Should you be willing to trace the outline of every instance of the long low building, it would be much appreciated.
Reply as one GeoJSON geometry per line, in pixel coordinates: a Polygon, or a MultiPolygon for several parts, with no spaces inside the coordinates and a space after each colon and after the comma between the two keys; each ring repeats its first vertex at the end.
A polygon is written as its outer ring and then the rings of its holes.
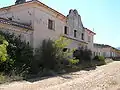
{"type": "Polygon", "coordinates": [[[94,53],[94,56],[98,55],[103,56],[107,58],[118,57],[120,57],[120,50],[117,49],[109,45],[100,44],[94,43],[94,51],[93,49],[94,53]]]}

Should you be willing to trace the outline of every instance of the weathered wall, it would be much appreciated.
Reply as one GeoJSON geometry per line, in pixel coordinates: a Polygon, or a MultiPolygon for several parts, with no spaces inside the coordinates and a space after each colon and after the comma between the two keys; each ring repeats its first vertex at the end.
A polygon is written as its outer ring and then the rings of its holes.
{"type": "Polygon", "coordinates": [[[37,7],[33,9],[35,10],[35,15],[34,19],[35,17],[34,22],[34,47],[35,47],[39,46],[40,42],[44,39],[49,39],[49,38],[54,40],[59,38],[60,35],[64,33],[64,26],[67,24],[63,21],[62,21],[55,17],[55,15],[47,10],[41,7],[37,7]],[[54,25],[55,29],[54,30],[48,29],[48,21],[49,19],[54,21],[54,25]]]}
{"type": "Polygon", "coordinates": [[[22,28],[10,25],[0,23],[0,31],[2,31],[6,33],[11,33],[12,34],[13,33],[17,36],[21,35],[21,40],[28,42],[29,42],[29,43],[32,47],[32,41],[33,31],[32,31],[22,28]]]}
{"type": "Polygon", "coordinates": [[[85,30],[85,42],[89,43],[87,45],[88,49],[91,49],[93,51],[94,46],[93,45],[94,34],[90,32],[86,29],[85,30]]]}
{"type": "MultiPolygon", "coordinates": [[[[89,44],[87,41],[88,35],[87,37],[88,33],[86,32],[85,31],[81,20],[81,16],[78,14],[77,10],[70,10],[69,14],[66,18],[53,10],[47,7],[42,4],[40,4],[36,1],[34,2],[33,2],[17,5],[13,7],[9,7],[5,9],[0,11],[0,17],[7,18],[12,18],[12,21],[15,21],[29,25],[31,25],[33,29],[33,36],[29,37],[26,38],[27,41],[31,40],[33,47],[35,47],[35,48],[39,46],[42,40],[46,39],[50,39],[49,38],[54,40],[59,38],[59,36],[64,35],[64,26],[67,26],[69,29],[68,35],[67,36],[71,38],[72,42],[70,46],[70,48],[74,48],[74,47],[78,48],[81,41],[83,42],[87,42],[88,43],[88,48],[91,49],[93,48],[92,43],[93,45],[93,36],[91,36],[91,41],[89,44]],[[54,21],[55,25],[55,29],[53,30],[48,29],[48,19],[50,19],[54,21]],[[77,30],[77,37],[74,37],[74,30],[77,30]],[[84,35],[84,40],[81,39],[82,32],[84,35]]],[[[21,33],[23,33],[22,31],[21,33]]],[[[25,36],[27,36],[26,34],[25,36]]]]}
{"type": "Polygon", "coordinates": [[[12,18],[12,21],[15,21],[29,25],[33,24],[32,23],[33,15],[33,8],[32,6],[31,8],[32,4],[28,5],[21,4],[14,7],[15,8],[10,7],[5,9],[1,11],[0,12],[0,17],[4,18],[8,18],[6,19],[11,18],[12,18]]]}
{"type": "MultiPolygon", "coordinates": [[[[72,8],[69,12],[68,16],[67,17],[67,23],[69,27],[69,33],[70,37],[78,39],[79,40],[83,41],[81,38],[81,34],[83,33],[84,35],[85,31],[82,24],[81,17],[78,13],[77,10],[72,10],[72,8]],[[74,30],[78,31],[77,32],[77,36],[75,37],[74,36],[74,30]]],[[[84,36],[84,38],[85,38],[85,37],[84,36]]]]}

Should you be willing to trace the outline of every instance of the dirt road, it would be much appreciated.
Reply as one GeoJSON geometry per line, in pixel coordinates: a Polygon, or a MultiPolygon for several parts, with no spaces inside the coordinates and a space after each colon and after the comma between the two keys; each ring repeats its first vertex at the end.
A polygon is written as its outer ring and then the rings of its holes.
{"type": "Polygon", "coordinates": [[[47,79],[43,80],[41,80],[34,82],[29,82],[25,81],[21,82],[15,82],[8,85],[0,85],[0,90],[120,90],[120,61],[115,61],[111,63],[103,66],[98,67],[94,70],[86,71],[82,70],[82,71],[72,73],[60,76],[47,79]]]}

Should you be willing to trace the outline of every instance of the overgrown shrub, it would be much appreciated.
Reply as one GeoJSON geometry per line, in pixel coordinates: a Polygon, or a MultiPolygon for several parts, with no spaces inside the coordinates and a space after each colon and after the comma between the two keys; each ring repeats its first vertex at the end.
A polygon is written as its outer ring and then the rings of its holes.
{"type": "Polygon", "coordinates": [[[95,56],[93,59],[93,60],[96,65],[102,65],[106,64],[105,59],[103,56],[95,56]]]}
{"type": "Polygon", "coordinates": [[[72,58],[74,59],[70,59],[68,60],[71,65],[75,65],[79,63],[79,59],[78,59],[72,58]]]}
{"type": "Polygon", "coordinates": [[[63,37],[59,37],[61,38],[57,40],[53,43],[55,48],[56,48],[56,52],[57,62],[57,67],[55,68],[59,68],[61,70],[65,69],[67,65],[68,67],[69,63],[71,66],[75,64],[72,63],[74,63],[79,60],[74,59],[76,58],[70,57],[73,55],[74,49],[68,49],[70,50],[65,49],[67,50],[63,50],[69,45],[71,41],[68,39],[63,37]]]}
{"type": "Polygon", "coordinates": [[[95,55],[94,60],[103,61],[106,59],[102,56],[96,56],[95,55]]]}
{"type": "Polygon", "coordinates": [[[37,61],[38,58],[39,62],[39,66],[44,67],[42,68],[53,69],[55,67],[56,61],[56,56],[55,58],[56,51],[54,46],[53,48],[53,41],[51,40],[43,40],[42,44],[39,49],[36,50],[36,55],[35,56],[37,61]]]}
{"type": "Polygon", "coordinates": [[[63,59],[64,59],[63,55],[63,51],[58,49],[61,47],[58,48],[56,44],[56,42],[55,44],[52,40],[48,39],[50,40],[43,40],[43,41],[40,47],[36,49],[35,58],[34,63],[32,67],[33,67],[33,70],[37,70],[33,72],[37,73],[41,70],[49,69],[50,71],[50,69],[53,70],[57,69],[59,66],[62,67],[60,65],[63,59]]]}
{"type": "Polygon", "coordinates": [[[4,83],[5,81],[5,75],[2,73],[0,73],[0,84],[4,83]]]}
{"type": "Polygon", "coordinates": [[[7,47],[7,51],[9,58],[6,63],[5,61],[3,65],[0,66],[4,66],[6,68],[5,71],[7,73],[12,71],[16,71],[16,73],[23,73],[24,71],[28,71],[28,69],[29,69],[31,65],[31,61],[33,60],[33,49],[30,47],[29,43],[25,43],[27,42],[21,40],[20,38],[22,37],[18,36],[20,37],[17,37],[13,34],[9,33],[5,33],[1,31],[0,30],[0,35],[4,36],[4,37],[9,44],[7,47]]]}
{"type": "Polygon", "coordinates": [[[73,56],[74,57],[77,59],[78,59],[82,62],[81,63],[85,61],[91,61],[91,58],[92,54],[91,50],[84,48],[80,47],[82,48],[78,48],[78,49],[74,51],[73,56]]]}
{"type": "Polygon", "coordinates": [[[71,52],[73,51],[68,51],[68,49],[65,53],[63,49],[68,45],[70,41],[68,39],[61,37],[59,37],[61,38],[55,41],[49,40],[51,39],[47,40],[43,40],[42,45],[38,48],[36,50],[35,58],[33,66],[32,65],[33,69],[31,70],[35,70],[34,72],[36,73],[40,71],[40,70],[49,69],[56,71],[59,71],[65,69],[65,66],[69,64],[75,64],[80,61],[73,59],[70,58],[72,54],[71,52]],[[35,68],[37,69],[34,69],[35,68]]]}
{"type": "Polygon", "coordinates": [[[0,72],[2,72],[9,71],[14,63],[14,61],[13,60],[9,58],[9,56],[7,52],[7,46],[9,45],[5,38],[3,37],[5,36],[0,35],[0,72]]]}
{"type": "Polygon", "coordinates": [[[7,49],[8,43],[2,35],[0,35],[0,64],[4,62],[8,59],[7,49]]]}

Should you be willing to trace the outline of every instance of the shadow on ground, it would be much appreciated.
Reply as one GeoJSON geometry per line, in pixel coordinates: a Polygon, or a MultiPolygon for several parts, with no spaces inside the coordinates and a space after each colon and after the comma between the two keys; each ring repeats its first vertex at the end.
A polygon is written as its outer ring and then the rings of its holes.
{"type": "MultiPolygon", "coordinates": [[[[79,75],[80,74],[74,74],[73,72],[81,71],[79,70],[75,70],[77,71],[68,72],[60,74],[58,74],[54,72],[52,72],[52,73],[47,75],[44,77],[43,77],[39,75],[31,75],[31,77],[27,79],[24,79],[27,81],[32,83],[40,80],[44,80],[50,78],[58,76],[59,77],[66,79],[73,79],[71,78],[73,77],[69,75],[79,75]],[[68,75],[65,74],[70,74],[68,75]]],[[[96,66],[92,67],[88,67],[83,69],[80,70],[91,71],[89,70],[95,70],[96,68],[96,66]]]]}
{"type": "MultiPolygon", "coordinates": [[[[40,80],[44,80],[47,79],[58,76],[59,77],[66,79],[73,79],[71,78],[73,77],[69,75],[80,75],[79,74],[75,74],[72,72],[76,72],[82,70],[88,71],[95,70],[97,66],[99,66],[104,65],[103,61],[102,64],[100,63],[95,64],[91,67],[92,66],[86,67],[86,65],[82,66],[84,67],[80,69],[72,70],[70,68],[70,72],[69,69],[67,72],[61,73],[59,74],[52,71],[48,71],[46,75],[42,75],[41,77],[41,74],[35,75],[31,75],[30,78],[26,79],[25,80],[32,83],[40,80]],[[101,65],[96,65],[99,64],[101,65]],[[68,75],[65,74],[70,74],[68,75]],[[43,76],[44,76],[44,77],[43,78],[43,76]]],[[[110,59],[106,59],[105,63],[109,63],[113,61],[120,61],[120,59],[114,60],[110,59]]],[[[95,61],[95,63],[96,63],[96,62],[95,61]]],[[[80,67],[80,66],[79,65],[79,67],[80,67]]],[[[73,67],[73,69],[74,69],[74,68],[73,67]]]]}
{"type": "Polygon", "coordinates": [[[96,68],[96,66],[91,67],[85,68],[82,70],[90,71],[91,70],[95,70],[96,68]]]}

